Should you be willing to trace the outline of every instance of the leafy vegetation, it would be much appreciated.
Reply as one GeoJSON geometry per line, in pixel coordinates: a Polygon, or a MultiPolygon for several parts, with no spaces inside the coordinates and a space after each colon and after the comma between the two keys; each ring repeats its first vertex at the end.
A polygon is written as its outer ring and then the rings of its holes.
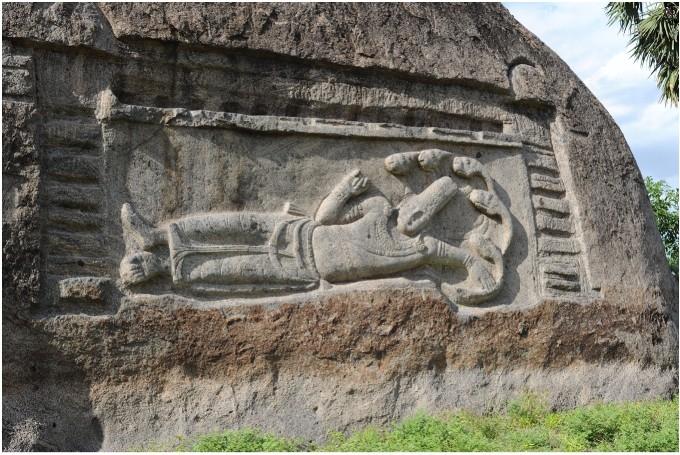
{"type": "Polygon", "coordinates": [[[506,413],[481,416],[465,412],[435,416],[418,414],[386,429],[370,427],[348,436],[338,433],[332,433],[325,444],[317,446],[297,440],[281,438],[250,429],[203,436],[192,442],[185,442],[175,449],[182,451],[355,451],[363,452],[376,451],[645,451],[678,452],[678,400],[611,404],[600,404],[563,412],[550,412],[545,404],[536,395],[526,395],[522,399],[509,403],[506,413]]]}
{"type": "Polygon", "coordinates": [[[207,435],[200,438],[187,449],[191,451],[208,452],[222,451],[231,452],[283,452],[298,451],[302,450],[300,442],[263,433],[257,430],[248,429],[237,431],[227,431],[220,434],[207,435]]]}
{"type": "Polygon", "coordinates": [[[678,105],[678,71],[679,57],[678,34],[678,2],[614,2],[607,5],[605,11],[609,18],[609,25],[618,24],[621,32],[630,34],[630,43],[632,56],[643,65],[649,67],[657,77],[657,85],[662,92],[661,99],[674,105],[678,105]]]}
{"type": "Polygon", "coordinates": [[[678,204],[679,194],[677,188],[673,189],[667,183],[662,180],[657,181],[647,176],[645,183],[655,216],[658,229],[661,235],[663,241],[668,262],[671,268],[676,275],[678,274],[678,258],[679,240],[678,233],[679,229],[678,210],[678,204]]]}

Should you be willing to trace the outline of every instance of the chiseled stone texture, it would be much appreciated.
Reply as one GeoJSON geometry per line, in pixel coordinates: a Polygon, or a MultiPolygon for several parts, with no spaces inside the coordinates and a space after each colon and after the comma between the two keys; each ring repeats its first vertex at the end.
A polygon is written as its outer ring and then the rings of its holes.
{"type": "MultiPolygon", "coordinates": [[[[558,409],[592,402],[668,397],[677,392],[678,285],[668,269],[641,175],[618,127],[596,99],[560,59],[498,4],[263,4],[5,3],[3,9],[3,445],[37,450],[123,450],[224,428],[253,427],[319,441],[331,430],[345,431],[408,416],[417,410],[498,409],[524,390],[536,390],[558,409]],[[240,283],[237,294],[229,284],[247,262],[221,263],[219,285],[201,283],[201,273],[212,270],[199,261],[177,268],[183,249],[197,239],[219,246],[228,243],[204,214],[219,213],[216,223],[229,224],[244,212],[260,212],[277,219],[303,219],[281,238],[300,239],[307,219],[334,227],[343,205],[364,197],[374,201],[350,213],[358,217],[402,215],[392,232],[428,234],[409,245],[422,261],[411,268],[384,263],[385,251],[344,261],[349,252],[339,235],[318,234],[302,256],[283,260],[288,274],[275,283],[240,283]],[[363,279],[347,279],[348,267],[363,279]],[[314,248],[317,270],[308,264],[314,248]],[[485,238],[469,236],[483,227],[485,238]]],[[[263,216],[234,235],[238,242],[259,229],[270,235],[263,216]]]]}

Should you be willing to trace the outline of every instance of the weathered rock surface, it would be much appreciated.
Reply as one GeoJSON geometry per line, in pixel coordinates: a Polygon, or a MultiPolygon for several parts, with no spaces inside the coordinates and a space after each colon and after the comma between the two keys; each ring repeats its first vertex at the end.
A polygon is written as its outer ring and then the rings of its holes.
{"type": "Polygon", "coordinates": [[[622,135],[605,109],[558,57],[496,4],[45,4],[3,3],[3,445],[13,448],[77,450],[127,449],[221,428],[251,426],[313,440],[327,433],[400,418],[419,409],[495,409],[526,389],[540,391],[558,409],[599,400],[639,399],[677,394],[677,285],[668,269],[640,174],[622,135]]]}

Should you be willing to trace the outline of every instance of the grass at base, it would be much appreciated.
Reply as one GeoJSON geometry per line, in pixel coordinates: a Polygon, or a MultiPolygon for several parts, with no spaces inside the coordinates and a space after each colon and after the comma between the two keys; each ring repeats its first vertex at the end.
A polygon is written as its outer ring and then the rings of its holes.
{"type": "Polygon", "coordinates": [[[324,445],[314,445],[293,439],[282,438],[251,429],[231,431],[199,437],[191,442],[183,442],[174,450],[185,451],[357,451],[361,452],[378,451],[637,451],[678,452],[678,398],[668,401],[637,402],[613,404],[599,404],[562,412],[550,412],[540,399],[533,395],[528,395],[509,404],[506,413],[481,416],[465,412],[460,412],[435,416],[420,413],[386,429],[368,427],[349,436],[332,432],[324,445]]]}

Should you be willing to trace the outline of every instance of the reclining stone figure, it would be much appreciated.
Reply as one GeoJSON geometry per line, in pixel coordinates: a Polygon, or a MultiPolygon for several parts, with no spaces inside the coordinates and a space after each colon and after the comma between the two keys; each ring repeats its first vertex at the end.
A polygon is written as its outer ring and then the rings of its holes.
{"type": "MultiPolygon", "coordinates": [[[[410,194],[395,208],[383,195],[365,196],[369,181],[359,170],[354,170],[343,178],[320,204],[313,219],[288,205],[283,212],[224,212],[188,216],[158,227],[150,226],[127,204],[122,205],[121,216],[127,252],[121,263],[120,271],[122,280],[126,285],[134,285],[168,273],[176,287],[187,287],[200,293],[252,293],[301,291],[316,288],[321,282],[338,283],[386,277],[428,265],[466,269],[468,276],[464,283],[455,284],[441,283],[441,291],[455,304],[476,304],[495,294],[501,286],[503,274],[502,252],[488,239],[478,236],[467,239],[458,247],[428,235],[426,228],[459,190],[450,176],[440,177],[418,194],[410,194]],[[170,255],[157,252],[160,246],[167,246],[170,255]]],[[[505,208],[495,194],[478,190],[468,191],[471,202],[485,214],[497,215],[505,208]]],[[[464,177],[484,174],[480,163],[473,159],[467,166],[460,165],[457,171],[464,177]]],[[[411,155],[386,159],[386,168],[392,172],[392,161],[410,161],[411,155]]],[[[428,171],[427,165],[420,163],[421,170],[428,171]]]]}

